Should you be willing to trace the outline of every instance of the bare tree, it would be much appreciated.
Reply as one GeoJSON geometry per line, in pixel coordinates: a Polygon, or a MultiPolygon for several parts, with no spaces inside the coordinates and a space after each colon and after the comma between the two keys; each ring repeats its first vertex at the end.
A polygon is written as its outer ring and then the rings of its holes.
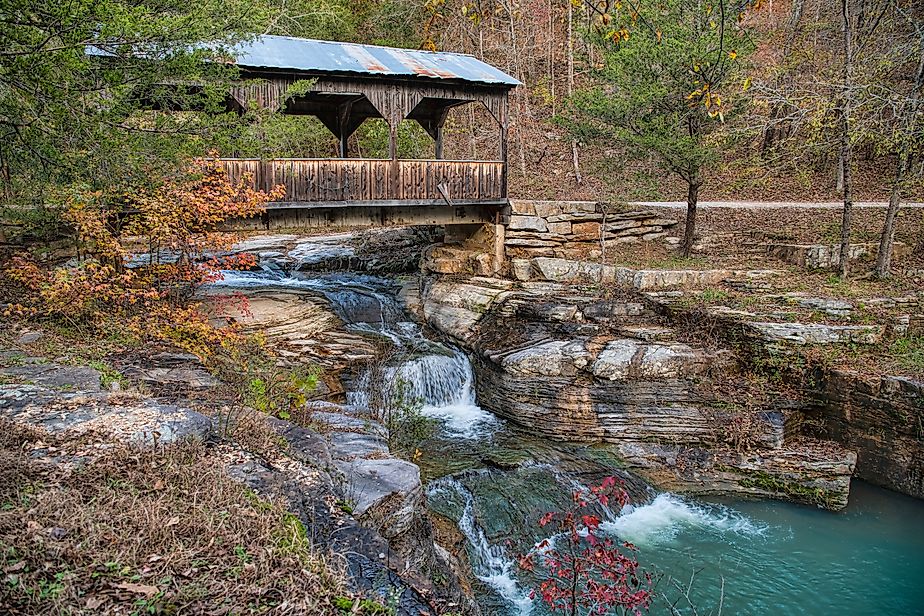
{"type": "Polygon", "coordinates": [[[858,85],[855,74],[858,55],[866,50],[887,13],[892,8],[893,0],[840,0],[841,14],[843,63],[839,104],[839,129],[841,161],[843,178],[843,205],[838,273],[842,277],[848,276],[853,200],[853,185],[852,168],[854,148],[854,113],[857,105],[858,85]]]}
{"type": "Polygon", "coordinates": [[[901,196],[907,174],[920,154],[920,142],[924,128],[921,117],[922,97],[924,93],[924,24],[898,8],[898,13],[912,25],[918,42],[918,60],[912,89],[904,105],[901,105],[896,124],[896,163],[889,203],[881,235],[875,272],[878,277],[886,279],[890,274],[895,228],[895,223],[901,201],[901,196]]]}

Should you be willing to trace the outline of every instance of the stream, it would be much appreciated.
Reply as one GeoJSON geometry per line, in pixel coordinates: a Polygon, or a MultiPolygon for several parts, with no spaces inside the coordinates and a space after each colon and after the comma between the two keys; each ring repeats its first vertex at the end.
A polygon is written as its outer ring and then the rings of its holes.
{"type": "MultiPolygon", "coordinates": [[[[432,513],[452,520],[464,537],[464,548],[475,579],[474,587],[484,614],[503,616],[547,614],[540,602],[529,599],[530,578],[517,569],[515,554],[523,553],[545,537],[534,521],[542,513],[567,507],[573,490],[613,473],[623,479],[633,502],[617,515],[608,514],[601,528],[638,546],[641,565],[661,576],[657,591],[673,600],[680,596],[670,578],[677,578],[686,586],[694,574],[690,598],[699,614],[848,615],[884,614],[905,615],[924,614],[924,503],[855,480],[847,509],[838,514],[782,502],[698,499],[657,491],[621,469],[608,448],[552,442],[498,418],[478,406],[474,374],[468,358],[461,350],[434,339],[400,306],[396,281],[353,273],[287,273],[273,266],[257,272],[228,272],[220,285],[237,288],[299,288],[323,295],[350,330],[389,341],[403,358],[387,369],[389,382],[402,381],[423,404],[422,413],[437,420],[437,434],[420,444],[420,467],[432,513]]],[[[359,373],[349,385],[348,404],[363,405],[363,375],[359,373]]],[[[650,613],[670,613],[660,598],[650,613]]],[[[694,614],[683,602],[677,604],[678,613],[694,614]]]]}

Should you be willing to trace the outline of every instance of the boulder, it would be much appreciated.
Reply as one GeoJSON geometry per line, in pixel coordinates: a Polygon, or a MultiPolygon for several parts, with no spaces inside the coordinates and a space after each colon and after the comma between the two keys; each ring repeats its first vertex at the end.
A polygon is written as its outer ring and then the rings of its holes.
{"type": "Polygon", "coordinates": [[[591,367],[594,376],[612,381],[630,378],[649,379],[668,379],[689,377],[704,372],[712,362],[712,358],[702,351],[698,351],[682,343],[667,344],[655,343],[646,343],[631,339],[619,339],[609,342],[599,354],[591,367]]]}
{"type": "Polygon", "coordinates": [[[535,216],[536,212],[533,201],[518,199],[510,199],[511,212],[514,214],[519,215],[535,216]]]}
{"type": "Polygon", "coordinates": [[[501,361],[501,367],[509,373],[521,376],[573,376],[588,365],[591,357],[583,342],[578,339],[573,341],[552,341],[546,342],[520,350],[505,356],[501,361]]]}

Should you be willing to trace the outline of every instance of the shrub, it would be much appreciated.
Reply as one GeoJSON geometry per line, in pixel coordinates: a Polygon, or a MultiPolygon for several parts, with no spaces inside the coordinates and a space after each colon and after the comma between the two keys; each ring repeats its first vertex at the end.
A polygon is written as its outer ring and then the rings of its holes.
{"type": "MultiPolygon", "coordinates": [[[[250,188],[250,177],[232,183],[216,161],[198,160],[177,177],[167,180],[157,188],[140,190],[124,198],[124,207],[131,212],[123,231],[138,235],[149,251],[147,262],[132,268],[126,267],[132,254],[111,223],[115,211],[103,205],[98,194],[87,194],[70,199],[60,217],[75,232],[77,259],[57,267],[48,267],[24,255],[12,258],[4,270],[7,316],[56,322],[82,336],[106,336],[127,332],[140,341],[152,340],[168,342],[204,358],[237,333],[233,328],[216,328],[209,322],[210,312],[190,298],[200,286],[220,278],[222,269],[249,268],[256,262],[251,255],[214,256],[214,252],[229,249],[235,237],[217,230],[219,225],[232,217],[251,216],[261,212],[266,202],[279,197],[282,186],[265,193],[250,188]],[[165,250],[173,257],[164,261],[165,250]]],[[[244,302],[240,295],[223,300],[244,302]]]]}
{"type": "Polygon", "coordinates": [[[539,586],[531,591],[531,598],[539,597],[551,612],[576,616],[580,614],[639,614],[648,610],[652,597],[652,576],[640,570],[635,554],[636,548],[628,542],[621,543],[601,530],[600,509],[605,509],[612,503],[624,507],[628,502],[628,496],[617,477],[607,477],[597,486],[575,492],[571,511],[546,513],[539,521],[540,526],[553,528],[557,532],[553,538],[542,541],[528,554],[520,558],[518,566],[539,578],[539,586]]]}

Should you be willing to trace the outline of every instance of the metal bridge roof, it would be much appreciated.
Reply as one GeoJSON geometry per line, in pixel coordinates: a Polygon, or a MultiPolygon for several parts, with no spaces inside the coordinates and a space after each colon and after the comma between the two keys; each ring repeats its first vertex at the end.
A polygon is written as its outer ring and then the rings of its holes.
{"type": "Polygon", "coordinates": [[[508,86],[520,85],[519,81],[490,65],[472,56],[458,53],[421,51],[341,42],[315,40],[271,35],[262,35],[250,42],[238,45],[234,50],[237,64],[244,68],[301,71],[313,73],[352,73],[373,76],[385,76],[440,79],[508,86]]]}

